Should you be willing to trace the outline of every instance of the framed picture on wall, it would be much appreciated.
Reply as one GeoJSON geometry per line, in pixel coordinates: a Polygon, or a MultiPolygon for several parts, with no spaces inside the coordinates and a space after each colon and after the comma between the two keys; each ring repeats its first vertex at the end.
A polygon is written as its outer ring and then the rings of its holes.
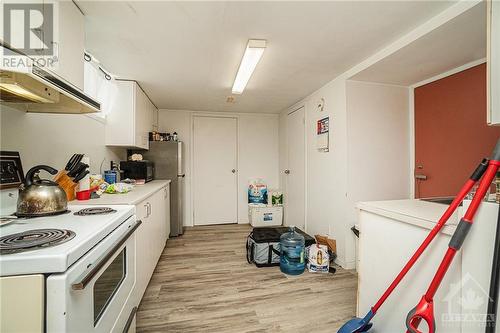
{"type": "Polygon", "coordinates": [[[325,117],[320,119],[317,121],[317,135],[316,139],[317,143],[317,147],[318,151],[323,152],[328,152],[329,150],[329,117],[325,117]]]}

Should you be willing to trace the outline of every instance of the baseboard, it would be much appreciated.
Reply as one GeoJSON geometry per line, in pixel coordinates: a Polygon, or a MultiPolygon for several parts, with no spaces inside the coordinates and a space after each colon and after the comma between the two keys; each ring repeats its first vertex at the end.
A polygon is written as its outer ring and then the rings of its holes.
{"type": "Polygon", "coordinates": [[[353,261],[346,262],[337,258],[334,263],[347,270],[355,269],[356,267],[356,263],[357,262],[353,261]]]}

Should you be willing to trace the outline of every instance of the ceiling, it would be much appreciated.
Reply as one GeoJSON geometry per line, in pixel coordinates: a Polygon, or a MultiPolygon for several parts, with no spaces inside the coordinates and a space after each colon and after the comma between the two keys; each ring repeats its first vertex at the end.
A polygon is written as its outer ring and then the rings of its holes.
{"type": "Polygon", "coordinates": [[[486,57],[487,42],[486,15],[486,3],[482,2],[436,29],[417,40],[352,77],[355,80],[367,81],[409,86],[466,64],[486,57]]]}
{"type": "Polygon", "coordinates": [[[301,99],[372,54],[450,6],[454,2],[434,1],[401,1],[277,2],[245,2],[237,1],[223,2],[111,1],[87,1],[77,0],[78,4],[86,16],[86,48],[103,63],[104,67],[118,77],[137,80],[158,108],[213,111],[255,112],[276,113],[301,99]],[[248,39],[267,39],[267,49],[242,95],[236,95],[234,104],[226,102],[248,39]]]}

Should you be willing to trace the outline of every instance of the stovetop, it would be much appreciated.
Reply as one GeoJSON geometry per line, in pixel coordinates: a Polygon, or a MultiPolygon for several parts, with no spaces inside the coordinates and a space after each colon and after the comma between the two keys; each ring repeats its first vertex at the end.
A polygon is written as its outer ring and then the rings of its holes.
{"type": "MultiPolygon", "coordinates": [[[[50,229],[67,230],[70,237],[53,246],[47,246],[23,252],[6,253],[0,252],[0,276],[24,274],[49,273],[63,272],[77,260],[103,239],[118,226],[135,214],[134,206],[124,205],[108,206],[113,210],[105,214],[78,216],[73,213],[96,206],[71,206],[67,206],[71,213],[59,215],[26,219],[20,218],[7,225],[0,227],[0,237],[36,230],[50,229]]],[[[33,236],[32,240],[38,236],[33,236]]]]}

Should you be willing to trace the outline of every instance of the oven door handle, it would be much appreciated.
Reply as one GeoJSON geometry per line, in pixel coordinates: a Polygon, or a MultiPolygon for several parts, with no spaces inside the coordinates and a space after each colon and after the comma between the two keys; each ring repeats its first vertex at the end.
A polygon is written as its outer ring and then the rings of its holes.
{"type": "Polygon", "coordinates": [[[138,309],[138,308],[136,305],[132,310],[128,318],[124,328],[123,331],[123,333],[128,333],[133,321],[135,315],[138,309]]]}
{"type": "Polygon", "coordinates": [[[95,276],[100,270],[110,259],[132,235],[142,222],[140,219],[136,223],[129,227],[129,230],[118,240],[114,243],[109,251],[98,259],[95,264],[90,265],[88,270],[82,274],[82,276],[74,283],[70,286],[74,290],[83,290],[95,276]]]}

